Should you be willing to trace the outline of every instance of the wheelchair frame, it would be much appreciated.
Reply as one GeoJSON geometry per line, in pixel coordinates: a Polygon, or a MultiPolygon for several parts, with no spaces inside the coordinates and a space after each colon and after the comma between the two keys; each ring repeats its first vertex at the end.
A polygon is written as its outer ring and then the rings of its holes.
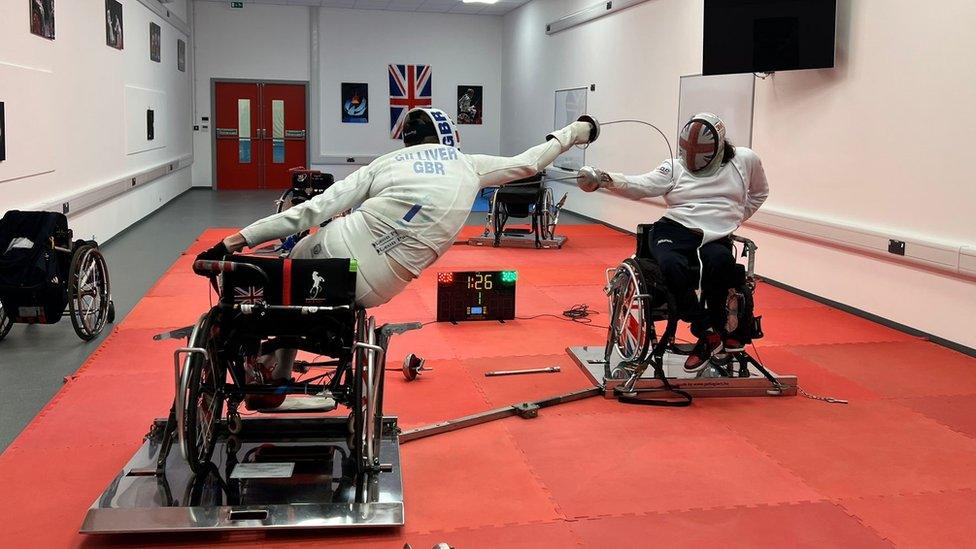
{"type": "Polygon", "coordinates": [[[495,247],[506,246],[548,248],[559,248],[567,241],[566,237],[555,234],[559,215],[568,195],[564,195],[557,204],[554,200],[552,189],[546,186],[540,176],[538,181],[515,182],[501,187],[497,187],[492,195],[484,231],[481,237],[475,237],[469,240],[469,244],[480,245],[490,244],[495,247]],[[539,185],[539,191],[528,215],[531,219],[531,229],[504,229],[511,215],[507,202],[499,199],[502,189],[522,186],[526,187],[539,185]],[[531,234],[532,240],[527,240],[531,234]]]}
{"type": "MultiPolygon", "coordinates": [[[[94,240],[72,240],[73,232],[68,228],[65,232],[57,231],[52,237],[50,243],[51,250],[58,254],[62,272],[66,277],[62,283],[67,285],[67,301],[66,306],[76,335],[84,341],[90,341],[98,337],[107,323],[113,323],[115,319],[115,308],[111,296],[109,275],[106,261],[94,240]]],[[[40,322],[29,320],[19,321],[5,310],[3,303],[0,300],[0,342],[6,337],[15,323],[35,324],[40,322]]],[[[32,288],[15,288],[11,291],[28,291],[32,288]]]]}
{"type": "MultiPolygon", "coordinates": [[[[330,306],[248,304],[220,302],[202,316],[189,334],[187,346],[174,351],[177,389],[173,410],[181,453],[196,474],[209,465],[224,401],[227,405],[226,429],[233,434],[239,434],[243,425],[238,409],[247,395],[319,395],[334,399],[335,403],[327,412],[341,404],[350,408],[349,423],[358,473],[377,472],[380,466],[378,452],[382,420],[382,400],[385,375],[384,360],[390,336],[421,327],[418,323],[385,325],[377,330],[374,317],[367,317],[365,309],[352,303],[330,306]],[[231,333],[223,343],[234,342],[237,356],[225,356],[228,351],[214,346],[213,335],[215,326],[218,334],[229,322],[225,316],[244,319],[271,316],[283,318],[291,316],[304,322],[316,317],[341,323],[337,316],[348,316],[353,332],[348,339],[350,345],[340,344],[335,360],[316,365],[335,368],[331,374],[325,373],[306,380],[278,386],[248,383],[246,379],[246,361],[254,356],[241,350],[250,342],[249,353],[258,354],[262,338],[251,334],[241,336],[231,333]],[[209,417],[200,413],[199,401],[208,390],[212,392],[209,417]],[[314,383],[327,377],[329,382],[314,383]],[[210,378],[205,377],[209,367],[210,378]]],[[[267,281],[267,276],[259,266],[229,261],[198,261],[194,263],[194,272],[210,277],[215,287],[217,274],[238,271],[250,271],[267,281]]],[[[260,412],[281,413],[288,411],[275,408],[260,412]]]]}
{"type": "MultiPolygon", "coordinates": [[[[648,303],[654,296],[636,259],[641,256],[643,235],[648,226],[638,228],[638,253],[606,271],[610,323],[605,343],[598,352],[595,346],[573,347],[567,350],[588,376],[606,391],[606,396],[633,403],[679,406],[690,404],[693,396],[775,396],[796,394],[796,377],[776,375],[743,350],[727,353],[713,359],[693,377],[669,376],[666,372],[681,368],[680,361],[691,351],[692,345],[678,345],[674,341],[678,318],[668,313],[675,303],[657,304],[648,303]],[[654,322],[667,320],[667,325],[659,338],[654,322]],[[640,398],[641,393],[658,393],[666,398],[654,399],[640,398]],[[653,369],[653,378],[648,378],[643,375],[649,366],[653,369]]],[[[754,272],[756,244],[748,239],[732,235],[732,240],[742,245],[741,257],[746,257],[746,287],[751,293],[756,285],[754,272]]]]}

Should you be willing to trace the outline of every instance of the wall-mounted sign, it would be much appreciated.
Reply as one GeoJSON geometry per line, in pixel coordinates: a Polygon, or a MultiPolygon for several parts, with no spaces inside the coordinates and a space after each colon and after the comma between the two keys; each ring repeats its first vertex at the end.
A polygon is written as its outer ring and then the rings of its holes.
{"type": "Polygon", "coordinates": [[[185,61],[186,57],[186,44],[183,40],[179,39],[177,41],[177,60],[178,70],[185,73],[186,67],[185,61]]]}
{"type": "Polygon", "coordinates": [[[368,123],[368,83],[349,83],[343,82],[341,85],[341,96],[342,118],[342,123],[351,123],[364,124],[368,123]]]}
{"type": "Polygon", "coordinates": [[[151,61],[157,62],[161,62],[161,28],[157,23],[150,22],[149,29],[150,29],[149,36],[149,43],[150,57],[151,61]]]}
{"type": "Polygon", "coordinates": [[[4,103],[0,101],[0,162],[5,161],[5,124],[4,103]]]}
{"type": "Polygon", "coordinates": [[[106,34],[106,44],[111,47],[120,50],[124,49],[123,28],[123,17],[122,4],[116,0],[105,0],[106,16],[105,26],[106,34]]]}
{"type": "Polygon", "coordinates": [[[53,40],[55,37],[55,23],[54,0],[32,0],[30,3],[30,30],[32,34],[45,38],[53,40]]]}
{"type": "Polygon", "coordinates": [[[229,4],[231,4],[231,8],[238,9],[243,9],[244,7],[244,2],[242,1],[233,1],[229,4]]]}
{"type": "Polygon", "coordinates": [[[284,138],[304,139],[306,136],[306,130],[284,130],[284,138]]]}

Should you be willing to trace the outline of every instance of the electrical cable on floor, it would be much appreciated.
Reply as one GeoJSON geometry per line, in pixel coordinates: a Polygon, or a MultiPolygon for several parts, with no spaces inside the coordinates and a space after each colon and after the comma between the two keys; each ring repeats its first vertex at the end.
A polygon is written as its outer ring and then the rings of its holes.
{"type": "Polygon", "coordinates": [[[609,327],[592,323],[591,315],[599,314],[599,312],[591,310],[588,304],[577,304],[565,310],[559,315],[548,313],[544,313],[526,317],[514,317],[520,320],[529,320],[545,316],[585,325],[596,328],[605,329],[609,329],[609,327]]]}
{"type": "MultiPolygon", "coordinates": [[[[850,402],[845,399],[840,399],[833,397],[816,395],[809,393],[804,390],[797,384],[796,388],[798,393],[802,396],[806,398],[832,404],[847,404],[850,402]]],[[[762,364],[763,362],[754,341],[751,345],[758,361],[762,364]]]]}

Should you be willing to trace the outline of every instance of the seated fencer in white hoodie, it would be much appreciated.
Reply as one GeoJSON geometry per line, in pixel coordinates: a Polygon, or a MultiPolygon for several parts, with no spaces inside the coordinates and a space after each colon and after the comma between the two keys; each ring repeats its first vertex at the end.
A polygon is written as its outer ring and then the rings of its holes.
{"type": "MultiPolygon", "coordinates": [[[[405,147],[380,157],[310,200],[255,222],[200,255],[199,259],[222,259],[224,255],[316,227],[343,211],[352,210],[350,214],[333,220],[313,234],[302,239],[291,252],[291,258],[352,258],[358,262],[356,302],[366,308],[387,303],[451,247],[467,219],[476,196],[485,187],[501,185],[536,174],[573,146],[593,142],[598,134],[598,125],[592,118],[586,117],[548,135],[546,141],[514,157],[466,154],[459,150],[459,138],[454,123],[444,111],[430,108],[411,110],[406,116],[402,134],[405,147]]],[[[273,377],[280,380],[291,372],[286,360],[280,360],[273,377]]]]}
{"type": "Polygon", "coordinates": [[[705,365],[710,356],[726,351],[741,350],[742,345],[723,333],[726,315],[725,307],[733,266],[735,261],[729,236],[762,205],[768,195],[768,185],[760,159],[754,151],[745,147],[735,147],[725,139],[726,128],[723,121],[711,113],[696,114],[684,127],[679,138],[679,158],[666,160],[653,171],[640,175],[609,173],[588,166],[582,170],[578,182],[581,189],[590,192],[602,188],[629,198],[663,197],[667,206],[666,214],[654,224],[648,248],[660,267],[668,285],[678,301],[682,319],[690,322],[692,331],[700,340],[684,366],[687,371],[697,371],[705,365]],[[696,298],[695,291],[700,288],[701,299],[696,298]]]}

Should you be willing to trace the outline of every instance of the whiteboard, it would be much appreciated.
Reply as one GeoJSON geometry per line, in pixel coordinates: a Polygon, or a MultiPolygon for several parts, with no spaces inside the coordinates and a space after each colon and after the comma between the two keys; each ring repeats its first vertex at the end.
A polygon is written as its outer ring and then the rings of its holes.
{"type": "MultiPolygon", "coordinates": [[[[555,91],[554,124],[554,130],[560,129],[575,121],[586,112],[587,88],[582,87],[558,90],[555,91]]],[[[558,157],[553,163],[554,167],[576,171],[584,165],[585,155],[585,149],[574,146],[558,157]]]]}
{"type": "Polygon", "coordinates": [[[680,83],[678,122],[677,135],[692,116],[701,112],[710,112],[720,117],[726,123],[726,138],[735,145],[752,147],[752,133],[755,79],[754,74],[739,74],[707,76],[695,75],[681,76],[680,83]]]}

